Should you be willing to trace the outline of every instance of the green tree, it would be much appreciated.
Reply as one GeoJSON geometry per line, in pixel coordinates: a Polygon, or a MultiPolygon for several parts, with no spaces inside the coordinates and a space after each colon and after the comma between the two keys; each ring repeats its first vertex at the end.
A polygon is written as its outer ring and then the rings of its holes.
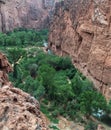
{"type": "Polygon", "coordinates": [[[81,94],[80,99],[80,108],[82,113],[86,115],[86,117],[88,117],[89,119],[90,115],[92,115],[93,113],[97,113],[99,109],[100,110],[104,110],[102,111],[106,110],[107,106],[107,103],[105,97],[100,93],[96,91],[85,91],[81,94]]]}
{"type": "Polygon", "coordinates": [[[53,83],[53,79],[55,74],[55,69],[49,65],[47,64],[43,64],[39,67],[38,72],[38,76],[42,78],[43,82],[44,87],[45,85],[46,92],[49,92],[50,91],[50,87],[51,87],[53,83]]]}
{"type": "Polygon", "coordinates": [[[23,84],[21,84],[21,88],[25,91],[29,93],[36,98],[39,99],[44,95],[45,91],[45,89],[43,85],[42,86],[42,82],[38,81],[37,79],[33,79],[31,76],[27,76],[26,79],[25,79],[23,84]]]}
{"type": "Polygon", "coordinates": [[[76,96],[79,96],[82,92],[82,79],[79,74],[80,73],[76,73],[72,80],[71,79],[72,83],[71,81],[72,85],[73,94],[74,92],[76,96]]]}
{"type": "Polygon", "coordinates": [[[79,95],[85,91],[92,90],[93,90],[93,83],[86,78],[83,77],[80,72],[77,71],[75,75],[71,81],[72,81],[72,87],[73,91],[75,94],[76,95],[79,97],[79,95]]]}
{"type": "Polygon", "coordinates": [[[73,99],[74,95],[72,89],[71,84],[68,82],[67,77],[64,72],[65,71],[61,71],[57,73],[56,73],[54,77],[53,84],[50,89],[51,89],[50,94],[52,98],[52,99],[56,100],[56,102],[62,103],[62,104],[68,101],[69,100],[73,99]]]}
{"type": "Polygon", "coordinates": [[[37,75],[37,73],[38,65],[34,63],[30,65],[29,68],[31,77],[33,77],[35,79],[37,75]]]}
{"type": "Polygon", "coordinates": [[[18,48],[14,48],[12,49],[8,49],[8,55],[9,59],[13,66],[13,78],[17,79],[18,77],[18,64],[20,64],[20,62],[25,55],[26,53],[26,51],[22,49],[18,48]]]}
{"type": "Polygon", "coordinates": [[[5,42],[6,34],[0,33],[0,44],[4,46],[5,44],[5,42]]]}

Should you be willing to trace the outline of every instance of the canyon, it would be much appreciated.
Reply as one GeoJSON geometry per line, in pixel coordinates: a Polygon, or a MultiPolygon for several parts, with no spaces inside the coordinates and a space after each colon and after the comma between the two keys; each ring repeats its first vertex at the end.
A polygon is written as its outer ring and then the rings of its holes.
{"type": "MultiPolygon", "coordinates": [[[[111,0],[66,0],[59,2],[59,0],[12,0],[0,0],[0,31],[3,32],[11,31],[15,28],[23,28],[38,29],[49,28],[50,24],[49,44],[49,48],[56,54],[62,56],[70,56],[74,65],[87,77],[94,83],[96,89],[102,92],[109,101],[111,98],[111,77],[110,79],[111,71],[111,25],[110,27],[111,19],[111,0]],[[52,17],[53,13],[54,15],[53,20],[52,17]]],[[[49,130],[48,126],[50,122],[40,111],[40,105],[38,101],[34,97],[18,88],[15,88],[8,78],[8,74],[14,70],[4,54],[0,52],[0,114],[0,130],[9,130],[13,129],[20,130],[49,130]]],[[[84,129],[83,126],[77,125],[70,122],[61,116],[60,118],[58,126],[61,130],[70,129],[72,130],[76,128],[81,130],[84,129]]],[[[100,124],[98,130],[104,129],[100,124]]]]}
{"type": "Polygon", "coordinates": [[[92,81],[97,89],[103,93],[108,100],[111,99],[111,76],[110,78],[111,72],[111,1],[109,0],[66,0],[63,2],[59,3],[59,7],[60,8],[56,7],[55,12],[54,19],[50,28],[49,41],[50,47],[54,52],[56,54],[62,56],[67,55],[71,57],[74,65],[87,77],[92,81]]]}

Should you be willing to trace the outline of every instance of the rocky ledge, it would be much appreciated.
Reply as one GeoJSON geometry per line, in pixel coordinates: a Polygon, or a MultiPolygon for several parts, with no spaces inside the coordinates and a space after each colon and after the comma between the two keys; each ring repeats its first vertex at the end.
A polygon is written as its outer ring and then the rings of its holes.
{"type": "Polygon", "coordinates": [[[33,97],[19,89],[12,86],[11,82],[9,82],[7,74],[8,73],[12,71],[12,68],[7,59],[6,56],[1,53],[0,54],[0,130],[47,130],[45,122],[45,119],[43,115],[40,111],[39,106],[39,102],[33,97]]]}

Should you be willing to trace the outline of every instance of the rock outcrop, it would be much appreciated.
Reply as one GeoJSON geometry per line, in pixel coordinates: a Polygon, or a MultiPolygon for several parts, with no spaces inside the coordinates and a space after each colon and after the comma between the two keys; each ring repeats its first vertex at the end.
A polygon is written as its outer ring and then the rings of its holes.
{"type": "MultiPolygon", "coordinates": [[[[53,9],[55,4],[55,0],[52,1],[54,2],[48,2],[50,3],[45,2],[48,0],[0,0],[0,31],[4,32],[13,30],[15,28],[20,28],[18,27],[27,28],[40,29],[49,27],[49,23],[52,9],[53,9]],[[48,5],[49,4],[51,5],[48,5]],[[44,8],[45,7],[47,8],[44,8]]],[[[53,0],[49,0],[47,1],[51,1],[53,0]]]]}
{"type": "Polygon", "coordinates": [[[28,94],[17,88],[14,88],[10,82],[9,82],[7,74],[8,73],[13,70],[11,66],[7,60],[7,58],[1,52],[0,55],[0,130],[37,130],[47,130],[46,124],[45,123],[45,119],[42,113],[40,112],[39,105],[38,101],[33,97],[28,94]]]}
{"type": "Polygon", "coordinates": [[[109,0],[64,0],[64,2],[59,3],[60,8],[56,7],[55,14],[53,22],[50,28],[50,33],[49,38],[50,48],[57,54],[62,56],[64,55],[68,55],[71,57],[74,64],[81,72],[91,79],[94,83],[96,88],[102,92],[106,97],[107,99],[111,99],[111,76],[110,78],[111,72],[111,1],[109,0]]]}
{"type": "Polygon", "coordinates": [[[8,75],[7,74],[13,70],[5,55],[0,52],[0,88],[6,85],[11,86],[12,86],[11,82],[9,82],[8,77],[8,75]]]}

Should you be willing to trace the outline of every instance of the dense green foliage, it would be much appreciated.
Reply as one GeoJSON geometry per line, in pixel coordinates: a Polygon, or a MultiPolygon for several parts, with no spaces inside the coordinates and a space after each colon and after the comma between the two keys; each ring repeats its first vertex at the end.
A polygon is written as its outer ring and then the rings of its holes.
{"type": "MultiPolygon", "coordinates": [[[[32,49],[32,52],[27,53],[23,53],[23,49],[19,49],[19,53],[16,58],[12,57],[12,53],[8,52],[10,59],[14,59],[12,63],[17,62],[20,57],[22,57],[18,64],[16,66],[16,72],[15,69],[11,77],[13,79],[15,86],[17,86],[34,96],[38,99],[44,98],[49,101],[51,102],[51,103],[48,109],[52,114],[55,117],[61,114],[65,116],[69,116],[73,119],[75,119],[76,118],[78,113],[80,113],[86,115],[87,117],[93,114],[93,112],[97,112],[99,108],[100,109],[105,110],[106,106],[106,101],[104,97],[98,92],[93,89],[93,84],[80,73],[77,70],[72,64],[69,58],[67,57],[60,57],[53,55],[46,54],[41,50],[36,48],[36,50],[32,49]],[[35,55],[35,50],[36,52],[36,57],[32,57],[35,55]]],[[[15,54],[15,50],[11,49],[13,50],[15,54]]]]}
{"type": "Polygon", "coordinates": [[[0,33],[0,44],[3,46],[26,46],[33,45],[42,46],[43,44],[43,40],[47,40],[47,38],[48,30],[44,30],[40,31],[32,30],[30,28],[30,30],[19,28],[21,29],[16,29],[12,32],[7,32],[7,34],[0,33]]]}
{"type": "MultiPolygon", "coordinates": [[[[15,32],[10,32],[6,34],[0,34],[0,42],[3,46],[3,47],[8,45],[8,46],[7,48],[6,46],[4,51],[13,65],[14,69],[13,73],[10,74],[10,78],[15,86],[20,88],[29,93],[36,98],[41,102],[41,109],[44,113],[48,114],[49,111],[51,113],[50,114],[49,118],[54,117],[56,118],[59,115],[61,115],[69,117],[69,118],[82,121],[82,116],[80,115],[85,115],[88,119],[93,113],[97,113],[99,109],[106,111],[107,107],[107,104],[105,98],[100,93],[95,90],[94,90],[92,82],[91,82],[78,71],[73,65],[69,57],[62,57],[56,56],[52,54],[47,54],[43,52],[38,43],[42,42],[42,46],[43,44],[43,40],[47,40],[47,30],[36,32],[38,31],[30,30],[20,29],[18,30],[13,31],[15,32]],[[24,45],[28,45],[24,48],[23,47],[24,45]],[[33,45],[35,46],[30,46],[33,45]]],[[[110,104],[109,107],[110,109],[110,104]]]]}

